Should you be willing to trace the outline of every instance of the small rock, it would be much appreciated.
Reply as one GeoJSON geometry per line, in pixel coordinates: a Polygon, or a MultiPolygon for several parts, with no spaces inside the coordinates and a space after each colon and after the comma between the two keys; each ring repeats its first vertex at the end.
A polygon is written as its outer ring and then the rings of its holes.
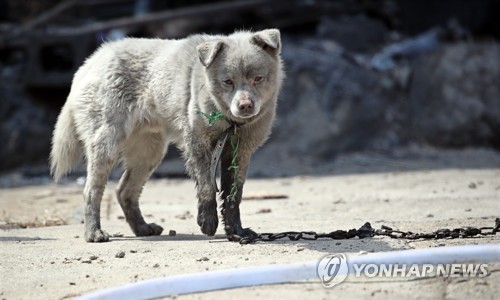
{"type": "Polygon", "coordinates": [[[207,261],[210,259],[207,257],[203,257],[196,259],[196,261],[207,261]]]}
{"type": "Polygon", "coordinates": [[[125,252],[124,251],[120,251],[114,255],[116,256],[114,257],[119,258],[123,258],[125,256],[125,252]]]}
{"type": "Polygon", "coordinates": [[[121,233],[116,233],[111,236],[113,237],[122,237],[125,235],[121,233]]]}
{"type": "Polygon", "coordinates": [[[433,214],[429,214],[425,217],[432,218],[435,216],[433,214]]]}
{"type": "Polygon", "coordinates": [[[257,214],[266,213],[271,213],[272,210],[269,208],[263,208],[261,209],[256,212],[257,214]]]}
{"type": "Polygon", "coordinates": [[[130,253],[137,253],[137,251],[135,250],[130,250],[130,253]]]}
{"type": "Polygon", "coordinates": [[[85,277],[86,278],[90,278],[90,275],[87,274],[85,277]]]}
{"type": "Polygon", "coordinates": [[[79,238],[79,235],[75,235],[74,238],[79,238]]]}
{"type": "Polygon", "coordinates": [[[169,230],[168,236],[176,236],[176,231],[174,230],[169,230]]]}
{"type": "Polygon", "coordinates": [[[144,250],[143,253],[149,253],[152,251],[148,249],[146,250],[144,250]]]}
{"type": "Polygon", "coordinates": [[[81,262],[83,263],[90,264],[93,262],[90,260],[82,260],[81,262]]]}
{"type": "Polygon", "coordinates": [[[90,260],[94,260],[98,259],[98,256],[92,255],[91,257],[90,255],[90,260]]]}
{"type": "Polygon", "coordinates": [[[124,216],[118,216],[117,219],[122,220],[126,219],[125,218],[124,216]]]}
{"type": "Polygon", "coordinates": [[[69,285],[73,285],[73,286],[77,284],[74,282],[69,282],[69,285]]]}
{"type": "Polygon", "coordinates": [[[302,247],[298,247],[300,248],[297,248],[298,253],[299,252],[304,250],[306,248],[302,247]]]}
{"type": "Polygon", "coordinates": [[[471,183],[467,186],[471,189],[474,189],[478,186],[474,183],[471,183]]]}
{"type": "Polygon", "coordinates": [[[343,243],[339,242],[336,242],[335,245],[341,245],[343,243]]]}
{"type": "Polygon", "coordinates": [[[469,208],[465,209],[466,212],[470,212],[471,210],[471,208],[469,208]]]}
{"type": "Polygon", "coordinates": [[[153,265],[153,268],[158,268],[161,266],[157,263],[153,265]]]}

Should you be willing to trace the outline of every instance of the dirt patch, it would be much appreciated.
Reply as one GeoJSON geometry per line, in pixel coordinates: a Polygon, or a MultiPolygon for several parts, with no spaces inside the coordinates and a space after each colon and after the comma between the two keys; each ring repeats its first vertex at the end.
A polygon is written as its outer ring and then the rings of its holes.
{"type": "Polygon", "coordinates": [[[55,226],[68,225],[67,221],[60,218],[52,218],[40,220],[36,218],[32,221],[18,222],[6,220],[3,224],[1,222],[0,225],[0,229],[5,230],[11,229],[28,228],[34,228],[51,226],[55,226]]]}

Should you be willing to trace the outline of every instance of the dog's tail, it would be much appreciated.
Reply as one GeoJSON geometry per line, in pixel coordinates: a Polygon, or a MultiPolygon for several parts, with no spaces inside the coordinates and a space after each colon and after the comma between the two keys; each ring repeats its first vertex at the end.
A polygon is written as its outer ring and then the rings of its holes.
{"type": "Polygon", "coordinates": [[[68,105],[64,105],[59,116],[53,133],[52,146],[50,157],[51,173],[57,183],[63,175],[71,171],[80,160],[81,159],[82,149],[81,144],[77,136],[74,120],[68,105]]]}

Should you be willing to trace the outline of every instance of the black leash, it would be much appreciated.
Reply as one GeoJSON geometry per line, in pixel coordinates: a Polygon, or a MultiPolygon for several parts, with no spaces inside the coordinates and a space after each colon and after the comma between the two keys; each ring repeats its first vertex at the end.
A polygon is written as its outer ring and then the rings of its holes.
{"type": "Polygon", "coordinates": [[[219,164],[222,152],[228,138],[232,131],[234,131],[234,125],[233,125],[227,129],[220,134],[217,140],[215,148],[213,152],[212,152],[210,169],[211,181],[212,185],[217,193],[218,192],[219,192],[216,179],[218,166],[219,164]]]}
{"type": "MultiPolygon", "coordinates": [[[[229,127],[220,134],[218,138],[213,152],[212,151],[210,170],[211,182],[216,192],[220,192],[217,185],[217,172],[223,150],[228,140],[232,140],[230,139],[237,134],[236,130],[240,125],[236,123],[226,119],[227,122],[232,125],[229,127]]],[[[233,163],[237,163],[233,153],[232,165],[233,167],[233,163]]]]}
{"type": "Polygon", "coordinates": [[[366,223],[358,229],[351,229],[347,231],[343,230],[338,230],[327,233],[317,233],[313,231],[291,231],[276,233],[262,233],[249,237],[244,237],[240,240],[240,244],[247,244],[254,243],[259,241],[264,242],[269,242],[284,238],[286,237],[292,241],[305,240],[316,240],[326,238],[337,240],[350,239],[357,237],[361,239],[377,236],[387,236],[396,239],[416,240],[420,239],[427,240],[447,239],[470,238],[481,236],[491,236],[500,231],[500,219],[496,217],[494,227],[463,227],[451,229],[446,228],[427,233],[416,233],[409,231],[405,231],[395,230],[388,226],[382,225],[380,229],[374,229],[369,222],[366,223]]]}
{"type": "MultiPolygon", "coordinates": [[[[219,119],[223,119],[231,125],[231,126],[222,132],[217,139],[216,144],[211,156],[210,171],[211,183],[215,191],[219,192],[216,180],[218,167],[219,165],[222,152],[229,137],[236,135],[236,129],[241,125],[233,121],[228,119],[221,113],[217,111],[210,114],[204,113],[198,110],[197,114],[203,116],[208,119],[208,126],[210,127],[214,125],[219,119]]],[[[232,163],[231,167],[238,167],[233,165],[236,161],[236,157],[233,157],[232,163]]]]}

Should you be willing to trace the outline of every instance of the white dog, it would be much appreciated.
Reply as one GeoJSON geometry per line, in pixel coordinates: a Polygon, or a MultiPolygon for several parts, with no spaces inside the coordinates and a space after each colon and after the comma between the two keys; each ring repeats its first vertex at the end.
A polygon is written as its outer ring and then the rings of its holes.
{"type": "Polygon", "coordinates": [[[217,188],[210,173],[212,154],[221,135],[229,128],[234,128],[239,142],[237,146],[226,143],[220,156],[222,175],[221,179],[222,215],[227,237],[233,241],[256,233],[241,226],[239,210],[243,186],[251,155],[269,136],[275,114],[277,99],[283,76],[282,72],[280,32],[274,28],[258,32],[237,32],[228,36],[194,35],[182,40],[126,39],[105,44],[91,56],[75,74],[70,93],[58,119],[54,132],[51,156],[51,169],[56,181],[75,166],[84,155],[87,163],[87,179],[84,190],[85,206],[85,239],[89,242],[104,242],[109,240],[108,234],[100,228],[100,202],[110,171],[117,162],[122,163],[125,170],[117,189],[117,197],[132,230],[137,236],[160,235],[163,228],[153,223],[146,223],[141,213],[138,200],[144,184],[163,158],[170,143],[174,143],[182,151],[190,175],[196,180],[199,203],[197,219],[203,233],[214,236],[218,225],[216,197],[217,188]],[[207,114],[218,113],[224,117],[210,126],[200,111],[207,114]],[[235,167],[233,150],[237,150],[235,167]]]}

